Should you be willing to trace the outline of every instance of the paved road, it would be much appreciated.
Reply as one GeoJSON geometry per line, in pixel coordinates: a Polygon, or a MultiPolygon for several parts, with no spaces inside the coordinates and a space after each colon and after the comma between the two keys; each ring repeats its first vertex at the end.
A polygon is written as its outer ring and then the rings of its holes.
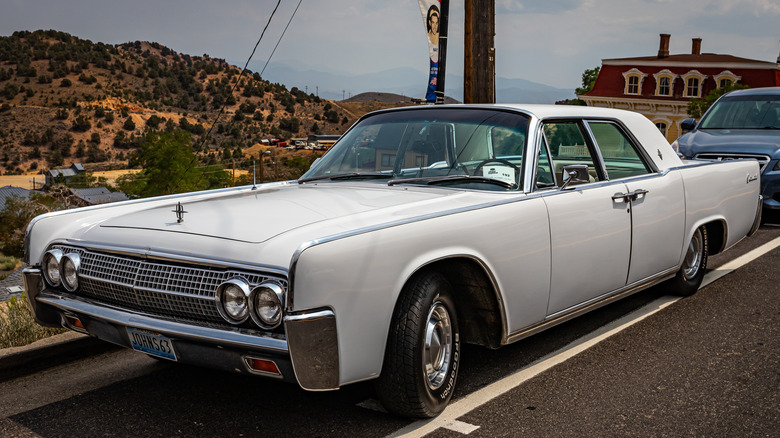
{"type": "MultiPolygon", "coordinates": [[[[426,436],[434,437],[477,436],[776,436],[780,425],[780,299],[780,249],[776,249],[702,289],[697,295],[679,300],[577,355],[507,391],[426,436]]],[[[401,431],[419,435],[422,425],[375,410],[370,383],[353,385],[332,393],[307,393],[291,385],[158,361],[120,349],[21,378],[0,383],[0,436],[262,436],[384,437],[401,431]]],[[[666,297],[659,286],[497,351],[474,347],[465,347],[455,402],[465,401],[507,376],[568,345],[591,335],[666,297]]],[[[725,254],[709,260],[714,268],[780,236],[780,227],[764,226],[759,233],[725,254]]]]}

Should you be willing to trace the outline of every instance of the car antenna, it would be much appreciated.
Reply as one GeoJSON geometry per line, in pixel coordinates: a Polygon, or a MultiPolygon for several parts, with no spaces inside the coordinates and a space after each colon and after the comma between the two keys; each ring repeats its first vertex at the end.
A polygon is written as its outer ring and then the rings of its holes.
{"type": "Polygon", "coordinates": [[[252,161],[253,165],[253,185],[251,190],[255,190],[257,189],[256,182],[256,165],[255,160],[252,161]]]}

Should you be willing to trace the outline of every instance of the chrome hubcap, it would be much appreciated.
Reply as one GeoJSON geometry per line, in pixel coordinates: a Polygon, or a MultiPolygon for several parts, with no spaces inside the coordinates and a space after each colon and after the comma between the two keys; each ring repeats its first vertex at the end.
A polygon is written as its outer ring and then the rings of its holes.
{"type": "Polygon", "coordinates": [[[436,301],[432,306],[429,312],[425,328],[424,347],[423,358],[425,371],[429,388],[435,390],[441,387],[449,370],[452,356],[453,340],[452,328],[450,318],[446,308],[440,301],[436,301]]]}
{"type": "Polygon", "coordinates": [[[690,243],[689,244],[685,258],[683,268],[683,274],[686,280],[692,280],[698,273],[700,268],[703,250],[703,241],[701,231],[697,229],[694,234],[690,243]]]}

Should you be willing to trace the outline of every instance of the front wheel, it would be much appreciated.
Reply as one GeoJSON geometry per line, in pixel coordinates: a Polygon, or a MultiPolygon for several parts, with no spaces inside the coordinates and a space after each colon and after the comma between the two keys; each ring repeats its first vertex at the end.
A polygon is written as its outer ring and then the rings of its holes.
{"type": "Polygon", "coordinates": [[[459,366],[460,344],[458,322],[452,297],[452,287],[445,277],[438,273],[428,273],[413,278],[403,290],[401,298],[394,311],[382,372],[376,383],[377,396],[389,412],[410,417],[427,418],[436,416],[445,408],[452,396],[459,366]]]}
{"type": "Polygon", "coordinates": [[[677,295],[686,296],[693,295],[698,289],[702,282],[706,267],[708,258],[708,237],[706,228],[702,226],[695,231],[690,241],[681,267],[674,278],[669,283],[673,291],[677,295]]]}

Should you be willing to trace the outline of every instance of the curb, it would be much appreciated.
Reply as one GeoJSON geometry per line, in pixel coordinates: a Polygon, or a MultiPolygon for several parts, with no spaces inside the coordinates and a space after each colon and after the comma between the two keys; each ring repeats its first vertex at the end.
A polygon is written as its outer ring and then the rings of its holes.
{"type": "Polygon", "coordinates": [[[121,348],[110,343],[76,332],[68,332],[40,340],[25,346],[0,349],[0,382],[32,374],[49,368],[108,351],[121,348]]]}

